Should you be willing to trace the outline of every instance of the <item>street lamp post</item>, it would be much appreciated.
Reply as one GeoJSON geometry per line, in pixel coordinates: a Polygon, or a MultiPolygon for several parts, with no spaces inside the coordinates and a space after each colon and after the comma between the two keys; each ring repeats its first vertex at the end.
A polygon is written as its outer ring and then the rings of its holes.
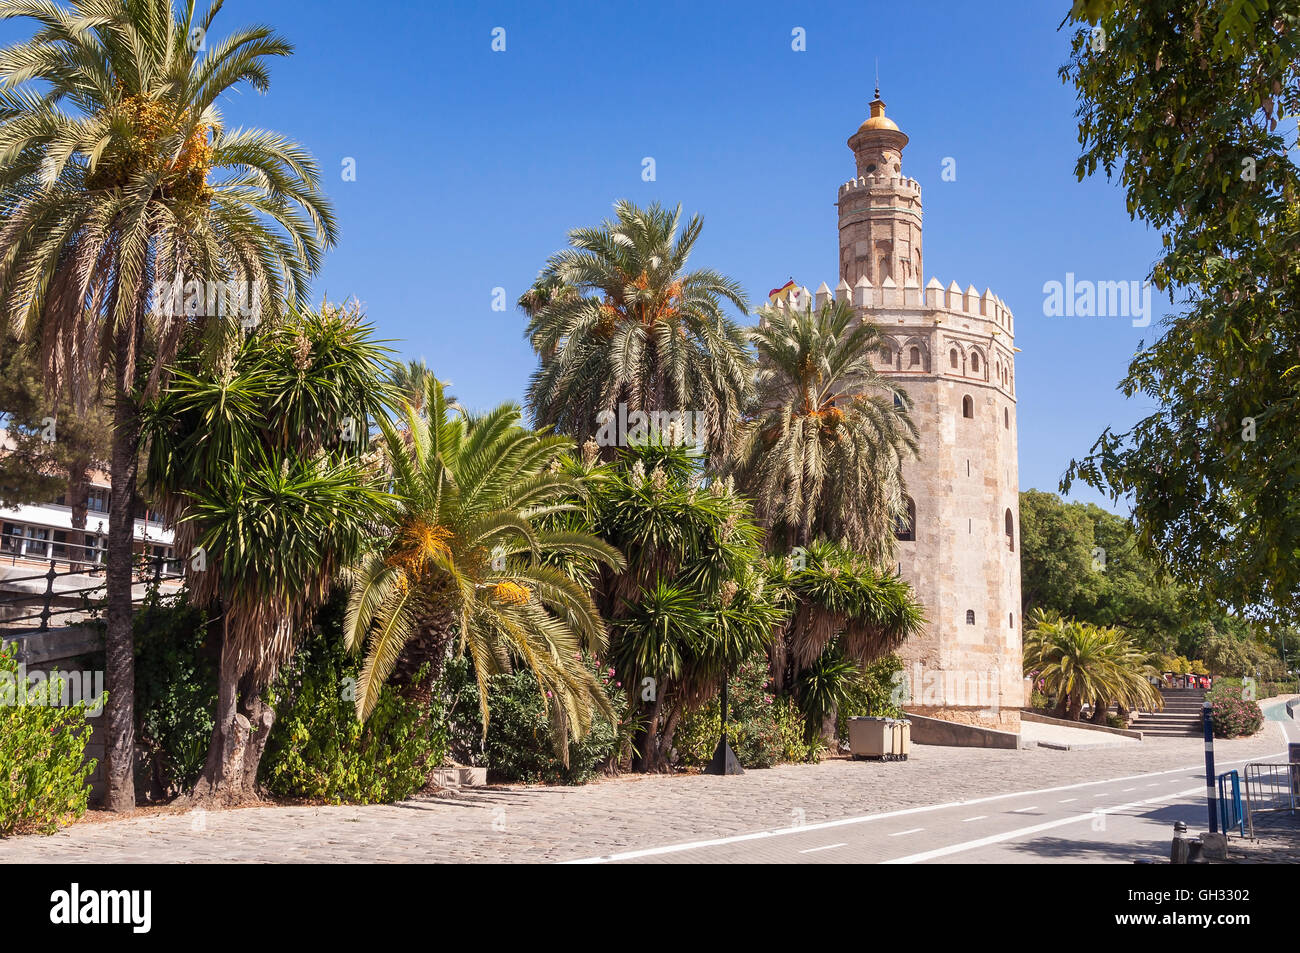
{"type": "Polygon", "coordinates": [[[721,738],[710,763],[703,773],[715,775],[735,775],[744,774],[743,769],[728,742],[728,681],[729,671],[724,671],[720,698],[721,708],[721,738]]]}

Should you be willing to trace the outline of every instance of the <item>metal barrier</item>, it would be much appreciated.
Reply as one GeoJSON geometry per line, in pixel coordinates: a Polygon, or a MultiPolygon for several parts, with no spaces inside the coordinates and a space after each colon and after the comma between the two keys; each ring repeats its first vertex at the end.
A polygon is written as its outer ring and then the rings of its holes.
{"type": "Polygon", "coordinates": [[[1237,828],[1239,835],[1245,836],[1245,820],[1242,804],[1240,778],[1236,769],[1218,776],[1220,830],[1225,834],[1233,827],[1237,828]]]}
{"type": "MultiPolygon", "coordinates": [[[[44,592],[11,591],[0,593],[0,611],[6,607],[40,609],[0,621],[0,627],[29,628],[35,622],[38,631],[47,631],[52,617],[88,611],[91,595],[106,589],[106,581],[92,585],[56,591],[55,580],[61,577],[80,576],[93,578],[106,572],[103,567],[85,569],[73,568],[60,572],[56,569],[57,561],[51,559],[48,572],[27,576],[11,576],[0,579],[0,584],[6,585],[44,579],[44,592]],[[81,605],[67,608],[54,608],[54,601],[80,596],[81,605]]],[[[175,558],[151,557],[138,559],[133,568],[133,576],[136,584],[150,584],[157,586],[164,580],[180,580],[184,578],[183,564],[175,558]]],[[[132,600],[133,604],[141,602],[141,598],[137,597],[132,600]]]]}
{"type": "Polygon", "coordinates": [[[1295,813],[1298,793],[1300,795],[1300,765],[1277,762],[1250,763],[1245,766],[1246,812],[1250,838],[1255,840],[1254,821],[1256,814],[1283,811],[1295,813]]]}

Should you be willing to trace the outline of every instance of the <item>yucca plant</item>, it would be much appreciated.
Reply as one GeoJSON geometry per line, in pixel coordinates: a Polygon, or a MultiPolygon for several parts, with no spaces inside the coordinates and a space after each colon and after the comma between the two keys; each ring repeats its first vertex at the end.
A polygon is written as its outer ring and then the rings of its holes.
{"type": "Polygon", "coordinates": [[[897,575],[875,567],[866,557],[832,544],[815,542],[788,557],[772,557],[767,560],[767,573],[791,612],[781,640],[774,644],[773,667],[780,688],[789,689],[798,673],[814,665],[835,639],[843,656],[865,665],[897,649],[907,638],[920,632],[925,624],[924,609],[916,600],[910,586],[897,575]]]}
{"type": "Polygon", "coordinates": [[[344,638],[350,650],[365,653],[356,702],[358,715],[365,720],[376,705],[382,685],[390,678],[410,697],[428,702],[451,650],[468,653],[477,679],[483,724],[488,725],[488,678],[520,665],[532,670],[545,694],[555,752],[566,763],[569,739],[585,736],[595,716],[614,717],[599,682],[580,661],[581,651],[601,651],[607,644],[606,628],[585,584],[556,567],[555,560],[582,559],[617,570],[624,562],[616,549],[584,532],[549,528],[548,520],[577,508],[586,491],[583,479],[564,465],[572,441],[523,428],[519,407],[508,403],[479,416],[453,410],[439,380],[428,374],[422,414],[408,404],[399,428],[384,423],[382,445],[396,507],[372,550],[352,569],[344,638]]]}
{"type": "Polygon", "coordinates": [[[908,584],[898,576],[882,570],[863,556],[839,546],[819,541],[797,549],[788,557],[769,557],[764,567],[786,615],[769,652],[776,690],[793,697],[801,710],[809,737],[821,733],[829,745],[834,743],[838,710],[862,687],[866,667],[894,651],[910,637],[921,632],[925,624],[924,610],[908,584]]]}
{"type": "MultiPolygon", "coordinates": [[[[580,443],[597,432],[599,415],[625,404],[628,411],[689,412],[703,415],[707,446],[717,453],[728,444],[731,429],[752,391],[752,363],[741,328],[723,310],[727,301],[744,314],[748,300],[737,282],[710,269],[687,270],[688,261],[704,224],[698,215],[682,225],[681,207],[671,211],[655,204],[645,209],[621,200],[614,207],[615,217],[597,227],[576,229],[569,234],[570,247],[554,255],[520,304],[529,316],[527,333],[541,361],[528,386],[528,408],[535,423],[572,436],[580,443]]],[[[610,447],[604,457],[611,460],[616,452],[610,447]]]]}
{"type": "Polygon", "coordinates": [[[628,693],[630,710],[639,727],[625,761],[644,771],[665,769],[679,718],[713,698],[729,668],[767,647],[783,615],[758,567],[761,560],[761,533],[749,517],[748,506],[725,481],[705,479],[702,462],[684,447],[653,443],[624,451],[615,465],[594,465],[594,448],[587,448],[594,489],[586,518],[597,534],[627,554],[626,570],[601,572],[597,585],[598,602],[613,625],[608,657],[628,693]]]}
{"type": "Polygon", "coordinates": [[[312,612],[326,599],[338,571],[365,550],[372,527],[382,522],[390,503],[374,460],[365,457],[371,420],[383,416],[389,361],[356,309],[325,305],[318,312],[294,312],[284,322],[260,327],[235,352],[228,367],[207,370],[197,358],[185,362],[159,397],[144,407],[142,431],[149,444],[146,486],[175,531],[175,548],[185,561],[190,597],[216,618],[220,657],[217,713],[207,758],[192,795],[195,800],[229,804],[257,798],[257,769],[275,715],[263,696],[282,664],[289,659],[312,612]]]}
{"type": "Polygon", "coordinates": [[[831,642],[812,664],[796,674],[793,694],[803,717],[806,739],[811,740],[819,735],[825,736],[834,733],[837,715],[841,709],[848,707],[862,693],[865,679],[863,666],[859,662],[845,657],[835,642],[831,642]]]}
{"type": "Polygon", "coordinates": [[[847,301],[834,301],[816,309],[772,308],[760,310],[761,324],[750,332],[758,357],[757,394],[737,451],[734,469],[739,487],[753,500],[757,519],[770,531],[769,549],[780,552],[818,540],[837,542],[880,562],[892,554],[896,521],[905,514],[903,463],[918,453],[917,431],[908,411],[912,403],[906,392],[876,372],[870,359],[879,345],[879,330],[869,322],[859,322],[847,301]]]}
{"type": "Polygon", "coordinates": [[[259,290],[263,308],[273,309],[281,298],[303,302],[307,280],[336,236],[334,216],[319,187],[319,168],[306,150],[277,134],[254,129],[228,129],[218,103],[243,84],[264,92],[269,84],[269,60],[291,54],[292,46],[266,26],[248,27],[221,39],[211,31],[221,0],[200,14],[191,0],[178,11],[169,0],[2,0],[0,20],[31,19],[38,25],[31,40],[0,50],[0,314],[17,336],[40,353],[54,387],[69,387],[83,407],[104,380],[114,412],[108,547],[107,712],[108,805],[116,810],[133,810],[133,658],[131,636],[132,549],[141,390],[157,388],[186,336],[200,335],[214,353],[229,349],[247,315],[226,322],[158,309],[157,282],[232,281],[259,290]]]}

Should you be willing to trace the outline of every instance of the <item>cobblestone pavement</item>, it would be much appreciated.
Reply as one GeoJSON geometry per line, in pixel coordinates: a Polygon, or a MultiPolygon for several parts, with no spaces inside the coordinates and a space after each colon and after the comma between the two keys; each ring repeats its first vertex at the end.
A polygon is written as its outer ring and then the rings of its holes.
{"type": "MultiPolygon", "coordinates": [[[[917,746],[908,762],[829,761],[824,764],[752,770],[740,777],[678,776],[633,777],[604,781],[577,788],[513,787],[474,789],[454,795],[416,799],[395,805],[324,807],[264,807],[202,814],[175,812],[108,820],[100,813],[52,836],[22,836],[0,842],[0,864],[67,862],[549,862],[576,859],[888,811],[1201,765],[1202,747],[1199,739],[1167,739],[1118,748],[1064,751],[1037,748],[1013,751],[917,746]]],[[[1220,764],[1236,759],[1260,759],[1285,751],[1277,724],[1252,739],[1216,743],[1220,764]]]]}

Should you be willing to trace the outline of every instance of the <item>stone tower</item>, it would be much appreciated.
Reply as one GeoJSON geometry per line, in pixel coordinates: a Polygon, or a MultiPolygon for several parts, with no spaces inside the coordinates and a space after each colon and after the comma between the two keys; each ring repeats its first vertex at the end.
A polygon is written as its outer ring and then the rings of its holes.
{"type": "MultiPolygon", "coordinates": [[[[887,116],[877,89],[869,117],[847,141],[856,161],[856,177],[839,188],[840,280],[835,297],[851,299],[861,315],[882,327],[883,345],[874,356],[876,367],[899,384],[914,401],[913,416],[920,433],[920,458],[904,467],[909,497],[909,525],[899,525],[899,568],[927,609],[928,631],[902,647],[914,713],[1018,732],[1019,706],[1023,703],[1016,408],[1012,314],[994,293],[932,279],[922,288],[922,212],[920,186],[902,173],[902,152],[909,139],[887,116]]],[[[817,297],[821,303],[831,294],[823,282],[817,297]]]]}

